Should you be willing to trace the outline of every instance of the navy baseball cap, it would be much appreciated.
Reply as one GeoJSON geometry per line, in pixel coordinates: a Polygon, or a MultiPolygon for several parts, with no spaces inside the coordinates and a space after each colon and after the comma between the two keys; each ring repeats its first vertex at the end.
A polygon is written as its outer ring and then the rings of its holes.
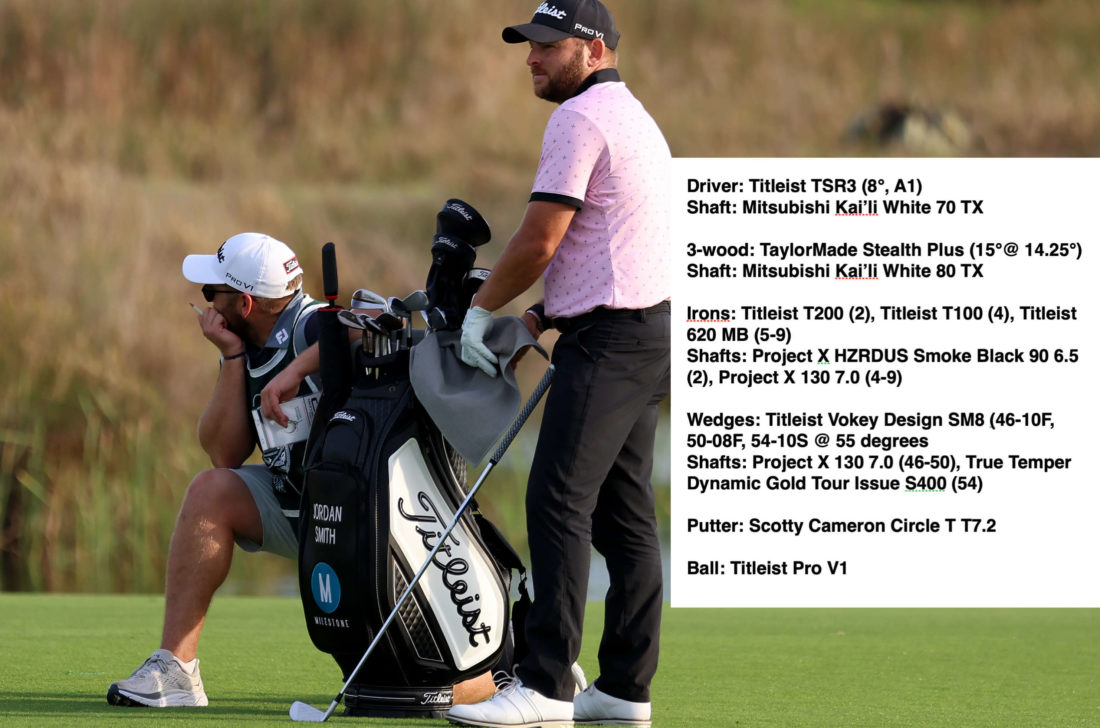
{"type": "Polygon", "coordinates": [[[521,43],[527,41],[549,43],[571,37],[576,37],[588,40],[600,38],[609,49],[615,50],[620,36],[610,12],[599,0],[556,0],[552,2],[543,2],[538,6],[530,23],[505,28],[502,33],[503,41],[510,43],[521,43]]]}

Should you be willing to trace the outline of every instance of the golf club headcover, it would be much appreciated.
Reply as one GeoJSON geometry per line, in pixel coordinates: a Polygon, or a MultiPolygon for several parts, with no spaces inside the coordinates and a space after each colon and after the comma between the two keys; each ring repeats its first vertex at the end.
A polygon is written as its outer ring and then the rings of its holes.
{"type": "Polygon", "coordinates": [[[471,246],[476,248],[488,242],[491,238],[491,232],[487,223],[480,213],[466,202],[455,198],[448,199],[437,216],[436,234],[455,237],[466,242],[471,246]]]}
{"type": "Polygon", "coordinates": [[[431,249],[432,261],[425,289],[429,299],[428,309],[433,312],[430,321],[433,328],[439,330],[455,330],[460,326],[471,298],[466,294],[467,278],[476,257],[475,248],[488,242],[491,236],[488,225],[482,216],[469,204],[457,199],[449,199],[437,216],[436,232],[431,249]]]}
{"type": "Polygon", "coordinates": [[[463,296],[469,306],[474,296],[488,277],[491,271],[484,268],[471,268],[467,274],[464,281],[463,296]]]}

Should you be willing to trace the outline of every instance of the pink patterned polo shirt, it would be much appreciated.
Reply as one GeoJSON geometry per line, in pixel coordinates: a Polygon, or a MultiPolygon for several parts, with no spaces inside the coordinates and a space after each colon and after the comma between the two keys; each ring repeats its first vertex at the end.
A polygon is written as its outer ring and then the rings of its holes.
{"type": "Polygon", "coordinates": [[[671,297],[670,202],[669,198],[670,150],[656,123],[613,71],[599,71],[603,78],[614,78],[612,82],[598,82],[560,105],[551,116],[544,135],[541,157],[530,199],[562,202],[579,208],[545,274],[545,309],[547,316],[576,316],[600,306],[616,309],[644,309],[671,297]]]}

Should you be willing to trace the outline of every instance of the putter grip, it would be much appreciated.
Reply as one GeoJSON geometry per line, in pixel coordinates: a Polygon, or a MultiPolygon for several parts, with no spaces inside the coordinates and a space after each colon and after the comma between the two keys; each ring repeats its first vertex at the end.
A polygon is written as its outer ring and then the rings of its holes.
{"type": "Polygon", "coordinates": [[[551,384],[556,367],[551,363],[524,406],[501,441],[490,459],[490,464],[496,464],[501,458],[551,384]]]}
{"type": "Polygon", "coordinates": [[[331,301],[337,297],[338,293],[338,281],[336,257],[334,243],[328,242],[322,248],[322,269],[324,296],[331,301]]]}

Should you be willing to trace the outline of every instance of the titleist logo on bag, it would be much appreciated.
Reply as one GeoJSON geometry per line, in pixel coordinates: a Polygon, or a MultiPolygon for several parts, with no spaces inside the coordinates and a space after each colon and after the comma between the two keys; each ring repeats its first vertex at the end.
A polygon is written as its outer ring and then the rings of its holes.
{"type": "MultiPolygon", "coordinates": [[[[440,625],[444,641],[456,664],[464,669],[476,663],[499,646],[507,632],[507,602],[497,587],[498,579],[491,558],[467,532],[464,523],[460,522],[433,558],[432,567],[421,580],[425,596],[440,625]]],[[[429,469],[418,446],[411,440],[394,452],[389,459],[391,508],[390,527],[394,543],[409,564],[421,564],[453,517],[454,509],[430,476],[429,469]]]]}
{"type": "MultiPolygon", "coordinates": [[[[452,555],[464,546],[453,532],[448,539],[449,543],[442,545],[432,560],[432,564],[442,573],[441,581],[450,593],[450,597],[461,620],[462,625],[469,635],[469,642],[472,647],[480,646],[477,640],[478,635],[484,638],[483,646],[491,644],[490,632],[492,628],[483,622],[478,623],[481,613],[480,608],[467,609],[468,605],[480,601],[480,595],[475,592],[465,598],[460,596],[472,590],[462,576],[471,571],[468,560],[452,555]]],[[[416,524],[415,529],[421,538],[426,553],[435,546],[437,536],[444,531],[447,524],[427,493],[422,491],[417,494],[417,501],[429,513],[425,516],[406,513],[403,499],[398,499],[398,511],[403,518],[416,524]],[[431,524],[432,530],[424,529],[426,524],[431,524]]]]}
{"type": "Polygon", "coordinates": [[[434,691],[425,693],[421,702],[422,705],[443,705],[450,706],[452,699],[452,695],[441,691],[434,691]]]}

